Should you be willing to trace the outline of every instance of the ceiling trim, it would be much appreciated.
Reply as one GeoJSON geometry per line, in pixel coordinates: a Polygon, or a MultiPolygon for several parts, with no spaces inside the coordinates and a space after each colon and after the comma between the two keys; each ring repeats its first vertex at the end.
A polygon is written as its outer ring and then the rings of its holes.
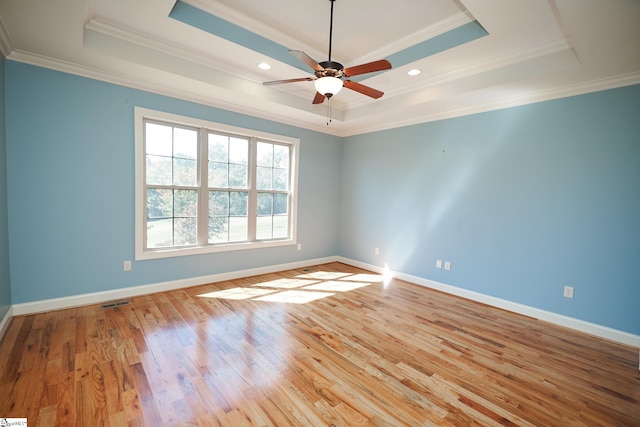
{"type": "MultiPolygon", "coordinates": [[[[229,73],[235,73],[235,70],[230,67],[225,67],[223,62],[208,60],[205,55],[194,54],[180,46],[155,39],[151,37],[117,25],[98,19],[92,19],[84,28],[90,32],[94,32],[145,48],[173,56],[177,58],[195,63],[212,68],[212,69],[229,73]]],[[[85,44],[90,43],[86,39],[85,33],[85,44]]]]}
{"type": "Polygon", "coordinates": [[[397,121],[393,123],[376,126],[369,122],[361,129],[351,129],[349,133],[341,136],[350,136],[387,130],[402,127],[466,116],[498,110],[516,107],[596,92],[640,84],[640,72],[627,74],[576,84],[571,84],[551,89],[533,92],[509,98],[505,98],[492,102],[461,108],[451,109],[434,114],[423,115],[418,118],[397,121]]]}
{"type": "Polygon", "coordinates": [[[9,60],[110,83],[221,109],[310,130],[342,137],[351,136],[441,120],[551,100],[605,90],[640,84],[640,72],[631,73],[577,84],[572,84],[478,105],[467,108],[451,109],[435,114],[423,115],[417,118],[406,120],[400,120],[380,126],[375,126],[369,121],[365,128],[355,128],[341,129],[337,127],[327,126],[320,119],[317,125],[282,114],[274,114],[263,109],[255,108],[183,91],[139,79],[95,69],[56,59],[14,49],[6,58],[9,60]]]}
{"type": "MultiPolygon", "coordinates": [[[[461,68],[427,77],[417,83],[413,81],[407,81],[407,84],[386,92],[387,97],[393,97],[400,96],[412,93],[442,84],[465,79],[487,72],[541,57],[569,50],[575,55],[575,52],[565,39],[553,41],[521,51],[514,52],[496,57],[461,68]]],[[[366,100],[352,102],[353,109],[365,104],[366,100]]]]}
{"type": "Polygon", "coordinates": [[[198,8],[188,3],[178,0],[169,14],[169,17],[184,24],[229,41],[243,47],[262,54],[299,69],[308,72],[308,69],[299,61],[289,54],[287,47],[277,42],[239,26],[218,16],[198,8]]]}
{"type": "MultiPolygon", "coordinates": [[[[360,58],[352,59],[348,63],[359,64],[385,57],[396,67],[402,66],[406,64],[464,44],[488,35],[487,31],[469,14],[461,12],[452,17],[380,48],[360,58]]],[[[253,26],[241,26],[217,14],[212,12],[212,7],[208,7],[199,2],[195,6],[190,2],[178,0],[170,12],[169,17],[185,24],[272,58],[309,73],[308,67],[289,54],[289,48],[275,37],[267,38],[263,35],[248,29],[253,26]]],[[[356,82],[363,79],[360,77],[355,77],[356,82]]]]}
{"type": "MultiPolygon", "coordinates": [[[[398,54],[422,43],[431,42],[435,39],[469,24],[473,22],[477,22],[470,14],[462,12],[430,27],[403,38],[372,52],[365,56],[356,59],[354,63],[362,63],[380,58],[392,57],[394,54],[398,54]]],[[[462,44],[473,40],[478,37],[458,44],[462,44]]],[[[456,47],[455,45],[448,48],[456,47]]],[[[488,34],[485,30],[485,35],[488,34]]]]}
{"type": "MultiPolygon", "coordinates": [[[[185,3],[195,8],[241,27],[283,46],[299,46],[299,41],[275,29],[266,23],[252,19],[219,2],[212,2],[204,0],[179,0],[175,3],[185,3]]],[[[469,23],[476,20],[469,11],[465,10],[424,29],[394,42],[359,58],[354,58],[352,63],[362,63],[379,59],[400,51],[469,23]]],[[[322,57],[327,52],[316,52],[312,47],[308,46],[304,49],[313,57],[322,57]]]]}
{"type": "Polygon", "coordinates": [[[93,68],[78,65],[73,63],[18,50],[14,50],[7,59],[16,62],[39,67],[68,74],[100,81],[173,98],[250,116],[262,119],[328,134],[339,136],[347,136],[339,134],[337,128],[332,128],[320,120],[317,125],[310,126],[308,121],[298,120],[293,117],[273,114],[266,110],[248,107],[246,105],[223,101],[217,98],[204,96],[198,93],[175,89],[159,84],[114,73],[107,72],[93,68]]]}

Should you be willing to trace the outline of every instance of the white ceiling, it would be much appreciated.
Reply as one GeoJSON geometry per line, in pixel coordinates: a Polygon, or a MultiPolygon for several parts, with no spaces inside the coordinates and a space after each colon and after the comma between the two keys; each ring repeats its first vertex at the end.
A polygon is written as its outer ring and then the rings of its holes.
{"type": "Polygon", "coordinates": [[[378,101],[346,89],[332,98],[332,123],[326,126],[327,104],[311,105],[315,90],[311,81],[265,87],[264,81],[312,76],[311,70],[289,58],[267,53],[268,44],[304,51],[318,62],[328,58],[330,4],[329,0],[183,0],[206,18],[212,15],[232,24],[230,32],[213,34],[169,16],[176,0],[1,0],[0,5],[0,50],[9,59],[108,81],[323,132],[345,136],[640,83],[640,0],[335,0],[332,59],[348,67],[383,58],[399,58],[402,53],[476,20],[488,35],[439,52],[396,62],[392,70],[363,76],[360,82],[386,93],[378,101]],[[239,39],[248,34],[258,40],[241,47],[239,39]],[[257,63],[265,61],[273,66],[268,72],[257,69],[257,63]],[[411,67],[424,71],[417,78],[406,75],[411,67]]]}

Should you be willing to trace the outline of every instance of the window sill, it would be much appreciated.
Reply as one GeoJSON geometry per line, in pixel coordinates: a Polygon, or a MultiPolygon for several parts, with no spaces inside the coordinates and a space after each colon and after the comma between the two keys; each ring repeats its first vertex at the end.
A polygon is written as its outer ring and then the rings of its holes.
{"type": "Polygon", "coordinates": [[[231,243],[222,245],[213,245],[178,248],[170,248],[144,251],[137,248],[135,259],[137,261],[186,256],[235,251],[287,246],[295,246],[297,241],[290,239],[285,240],[279,240],[259,242],[251,242],[231,243]]]}

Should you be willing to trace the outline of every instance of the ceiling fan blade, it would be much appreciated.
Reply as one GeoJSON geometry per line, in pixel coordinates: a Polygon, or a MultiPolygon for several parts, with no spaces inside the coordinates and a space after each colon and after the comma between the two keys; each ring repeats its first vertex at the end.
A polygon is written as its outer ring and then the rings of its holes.
{"type": "Polygon", "coordinates": [[[386,60],[379,60],[376,61],[352,67],[344,68],[344,75],[348,77],[384,70],[393,68],[390,62],[386,60]]]}
{"type": "Polygon", "coordinates": [[[325,96],[321,94],[318,92],[316,92],[316,94],[314,98],[312,103],[315,104],[320,104],[324,102],[325,96]]]}
{"type": "Polygon", "coordinates": [[[347,79],[344,83],[344,87],[348,88],[355,91],[373,98],[377,99],[383,96],[384,92],[374,89],[370,87],[347,79]]]}
{"type": "Polygon", "coordinates": [[[289,83],[305,81],[312,81],[316,79],[312,77],[305,77],[301,78],[292,79],[280,80],[263,82],[263,85],[274,85],[278,84],[289,83]]]}
{"type": "Polygon", "coordinates": [[[303,51],[295,50],[289,50],[289,53],[316,71],[323,71],[324,69],[323,67],[318,64],[318,63],[305,53],[303,51]]]}

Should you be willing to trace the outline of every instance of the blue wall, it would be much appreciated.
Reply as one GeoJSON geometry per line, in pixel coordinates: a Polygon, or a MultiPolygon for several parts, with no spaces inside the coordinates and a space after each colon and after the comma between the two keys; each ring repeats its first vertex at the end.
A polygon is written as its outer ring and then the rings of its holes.
{"type": "Polygon", "coordinates": [[[347,138],[343,145],[340,239],[340,255],[380,266],[386,263],[394,270],[640,335],[640,86],[635,86],[347,138]],[[453,270],[436,269],[436,259],[451,260],[453,270]],[[562,298],[564,285],[575,286],[575,299],[562,298]],[[381,256],[374,256],[374,247],[380,247],[381,256]]]}
{"type": "Polygon", "coordinates": [[[11,263],[11,287],[13,304],[240,270],[335,255],[337,251],[337,229],[340,138],[254,118],[106,83],[13,62],[6,61],[6,102],[9,224],[11,263]],[[294,246],[134,262],[132,272],[123,272],[123,260],[134,260],[134,105],[293,137],[301,138],[299,187],[298,240],[304,246],[301,252],[294,246]]]}
{"type": "Polygon", "coordinates": [[[5,60],[0,54],[0,320],[5,316],[8,311],[11,304],[10,270],[9,265],[9,252],[7,194],[6,152],[5,117],[5,99],[4,92],[5,85],[4,70],[5,60]]]}
{"type": "Polygon", "coordinates": [[[6,162],[0,157],[0,315],[6,312],[9,299],[13,304],[337,255],[381,266],[386,262],[394,270],[640,335],[640,262],[640,85],[481,114],[340,139],[336,137],[80,77],[8,61],[4,64],[6,131],[0,137],[0,148],[6,146],[6,162]],[[298,236],[304,250],[287,247],[134,262],[132,272],[122,272],[122,261],[134,259],[134,105],[254,129],[301,138],[301,161],[298,236]],[[452,261],[451,272],[435,269],[436,258],[452,261]],[[574,300],[561,297],[564,285],[575,286],[574,300]],[[7,287],[10,252],[11,288],[7,287]],[[5,236],[8,209],[9,239],[5,236]],[[374,246],[382,251],[375,257],[374,246]]]}

